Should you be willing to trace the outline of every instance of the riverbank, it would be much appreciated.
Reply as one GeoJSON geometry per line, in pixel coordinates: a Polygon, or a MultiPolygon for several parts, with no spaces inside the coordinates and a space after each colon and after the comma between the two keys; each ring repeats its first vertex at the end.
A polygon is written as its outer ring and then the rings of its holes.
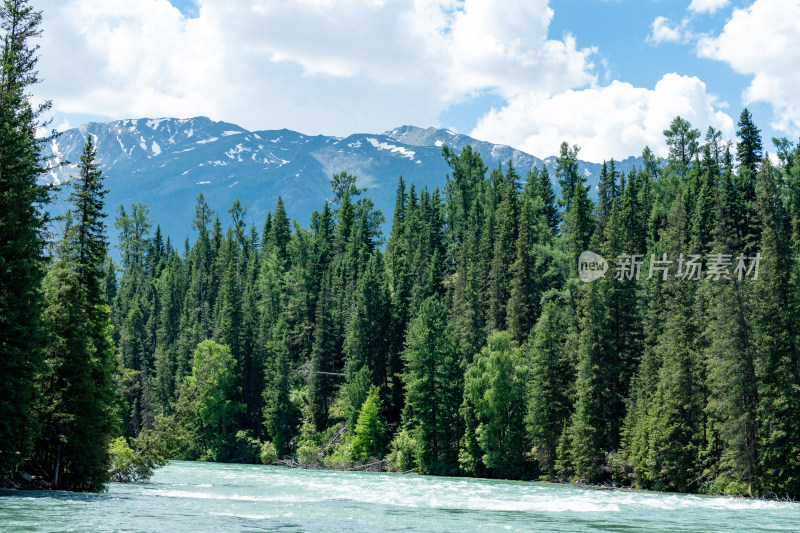
{"type": "Polygon", "coordinates": [[[47,476],[37,465],[30,463],[26,463],[23,467],[11,472],[0,472],[0,488],[4,489],[27,490],[47,490],[52,489],[52,483],[47,476]]]}

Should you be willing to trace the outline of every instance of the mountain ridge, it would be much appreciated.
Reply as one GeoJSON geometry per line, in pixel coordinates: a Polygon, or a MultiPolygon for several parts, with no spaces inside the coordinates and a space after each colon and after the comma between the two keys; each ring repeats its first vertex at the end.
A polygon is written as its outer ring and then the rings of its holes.
{"type": "MultiPolygon", "coordinates": [[[[469,145],[479,152],[488,169],[511,161],[523,178],[532,166],[547,166],[554,183],[556,157],[540,158],[505,145],[490,143],[448,130],[405,125],[380,133],[356,133],[343,137],[308,135],[287,129],[251,131],[235,124],[202,117],[181,119],[167,118],[122,119],[108,122],[90,122],[63,132],[45,148],[43,156],[53,159],[44,180],[57,185],[67,182],[75,171],[87,134],[96,135],[97,161],[106,178],[106,211],[112,220],[120,204],[147,203],[152,217],[175,243],[193,233],[190,227],[197,195],[202,192],[224,223],[228,208],[238,198],[248,209],[247,222],[260,226],[281,194],[289,216],[306,226],[312,212],[330,198],[329,178],[342,170],[357,175],[359,185],[368,189],[367,193],[387,219],[391,220],[396,183],[400,176],[418,188],[443,188],[449,169],[441,155],[442,146],[447,145],[458,151],[469,145]],[[70,160],[69,165],[57,165],[70,160]]],[[[602,164],[580,161],[579,169],[594,188],[602,164]]],[[[632,157],[616,163],[618,170],[627,171],[635,165],[640,166],[641,159],[632,157]]],[[[55,212],[63,211],[65,206],[54,207],[55,212]]],[[[111,231],[111,242],[116,242],[116,235],[111,231]]]]}

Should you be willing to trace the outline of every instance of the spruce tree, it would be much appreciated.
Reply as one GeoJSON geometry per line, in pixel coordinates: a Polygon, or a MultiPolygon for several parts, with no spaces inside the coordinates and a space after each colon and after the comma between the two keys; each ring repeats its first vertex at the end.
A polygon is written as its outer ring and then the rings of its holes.
{"type": "Polygon", "coordinates": [[[499,201],[494,214],[495,219],[494,224],[495,235],[490,274],[489,324],[492,329],[501,330],[505,328],[506,320],[506,309],[511,288],[510,270],[516,256],[517,235],[519,222],[518,187],[518,176],[510,162],[500,184],[499,201]]]}
{"type": "Polygon", "coordinates": [[[316,312],[314,335],[314,343],[311,356],[311,372],[308,382],[308,390],[310,406],[314,425],[318,431],[324,430],[328,421],[328,410],[332,393],[336,383],[334,374],[341,370],[337,364],[337,351],[333,310],[333,300],[331,292],[330,274],[326,274],[323,281],[316,312]]]}
{"type": "MultiPolygon", "coordinates": [[[[345,372],[348,378],[365,365],[370,371],[372,383],[378,386],[384,386],[387,380],[386,357],[386,350],[389,340],[387,336],[390,327],[389,300],[386,287],[385,274],[381,252],[375,252],[370,258],[365,271],[359,280],[354,299],[353,308],[346,334],[344,346],[345,362],[345,372]]],[[[360,409],[360,403],[355,407],[360,409]]]]}
{"type": "Polygon", "coordinates": [[[800,433],[800,412],[795,398],[800,386],[800,351],[797,342],[797,325],[798,312],[796,264],[797,259],[791,254],[790,220],[783,204],[777,184],[779,179],[777,170],[765,159],[760,170],[758,194],[759,219],[762,225],[759,252],[761,257],[756,287],[754,343],[757,347],[758,355],[760,450],[762,481],[762,491],[780,495],[797,494],[800,490],[800,459],[797,438],[800,433]]]}
{"type": "Polygon", "coordinates": [[[572,409],[575,370],[570,351],[576,344],[577,331],[574,322],[574,312],[569,301],[570,295],[567,293],[546,303],[529,340],[523,348],[523,355],[530,363],[530,377],[528,410],[526,419],[540,474],[552,480],[556,474],[556,468],[558,440],[566,428],[572,409]]]}
{"type": "Polygon", "coordinates": [[[561,217],[558,208],[557,199],[551,183],[549,173],[546,167],[542,167],[540,170],[535,167],[529,171],[527,178],[527,182],[524,189],[526,196],[531,199],[538,197],[542,203],[544,211],[544,215],[551,230],[555,236],[561,223],[561,217]]]}
{"type": "Polygon", "coordinates": [[[281,458],[290,452],[290,443],[295,434],[298,422],[298,415],[290,400],[290,381],[291,377],[290,356],[290,342],[288,328],[282,317],[273,328],[272,338],[268,348],[264,395],[264,419],[267,433],[281,458]]]}
{"type": "Polygon", "coordinates": [[[72,203],[56,263],[48,275],[47,291],[48,303],[47,316],[51,336],[48,348],[46,385],[44,389],[44,407],[45,430],[37,446],[37,454],[53,473],[54,486],[73,490],[100,491],[108,480],[108,446],[117,426],[113,373],[115,362],[108,303],[105,299],[103,267],[107,248],[103,208],[105,192],[102,183],[102,176],[95,161],[95,149],[90,135],[84,148],[79,165],[79,175],[73,182],[72,203]]]}
{"type": "Polygon", "coordinates": [[[459,364],[457,344],[447,325],[445,307],[440,297],[433,296],[424,301],[418,314],[409,325],[403,357],[405,364],[403,379],[406,389],[406,406],[404,412],[404,424],[415,436],[417,461],[422,472],[439,475],[455,475],[458,471],[458,463],[460,431],[458,417],[463,377],[459,364]]]}
{"type": "Polygon", "coordinates": [[[32,41],[40,35],[41,13],[35,10],[25,0],[5,0],[0,7],[0,28],[3,40],[0,68],[0,443],[0,472],[12,471],[30,452],[39,429],[32,410],[39,388],[35,383],[43,361],[44,333],[42,326],[43,299],[40,287],[44,274],[44,239],[45,217],[40,207],[47,199],[47,190],[36,182],[43,169],[40,159],[41,143],[35,138],[41,115],[49,106],[49,102],[36,109],[29,99],[30,86],[38,82],[36,69],[38,47],[32,41]]]}
{"type": "Polygon", "coordinates": [[[758,165],[762,157],[762,142],[760,132],[754,123],[750,111],[746,108],[741,112],[737,126],[738,126],[737,135],[739,142],[736,146],[736,158],[739,165],[740,169],[747,169],[755,175],[758,165]]]}
{"type": "Polygon", "coordinates": [[[576,144],[571,148],[567,142],[562,142],[560,149],[560,155],[557,159],[556,177],[561,189],[561,198],[558,204],[562,206],[568,211],[572,209],[573,199],[577,186],[582,184],[586,180],[578,173],[578,163],[577,156],[580,149],[576,144]]]}

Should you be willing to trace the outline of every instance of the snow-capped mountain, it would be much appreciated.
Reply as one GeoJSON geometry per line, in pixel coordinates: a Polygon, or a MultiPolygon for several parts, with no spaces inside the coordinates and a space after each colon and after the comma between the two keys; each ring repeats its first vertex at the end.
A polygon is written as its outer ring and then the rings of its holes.
{"type": "MultiPolygon", "coordinates": [[[[66,183],[76,171],[76,165],[88,133],[96,135],[97,159],[106,177],[107,195],[106,210],[113,218],[120,204],[147,203],[151,215],[176,245],[192,232],[190,224],[197,195],[202,192],[210,205],[227,225],[227,211],[237,198],[248,208],[247,219],[259,228],[281,194],[290,216],[307,226],[312,210],[319,209],[330,196],[329,178],[343,170],[357,175],[361,185],[390,221],[398,176],[420,188],[443,187],[449,169],[441,156],[442,146],[447,145],[458,151],[469,145],[479,152],[488,168],[511,161],[523,177],[533,165],[547,165],[554,177],[555,158],[541,159],[504,145],[496,145],[441,129],[403,126],[381,134],[354,134],[344,138],[305,135],[289,130],[248,131],[238,125],[198,117],[190,119],[139,119],[87,124],[64,132],[44,150],[54,163],[46,178],[56,184],[66,183]]],[[[580,169],[594,185],[601,164],[580,162],[580,169]]],[[[630,169],[639,160],[631,158],[617,164],[619,170],[630,169]]],[[[116,241],[113,228],[110,240],[116,241]]]]}

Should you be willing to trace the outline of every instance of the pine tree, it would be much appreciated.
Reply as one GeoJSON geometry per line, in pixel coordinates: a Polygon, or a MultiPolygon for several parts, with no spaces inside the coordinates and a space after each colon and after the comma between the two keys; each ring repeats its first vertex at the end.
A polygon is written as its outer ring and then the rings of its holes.
{"type": "Polygon", "coordinates": [[[700,131],[692,127],[690,123],[678,116],[671,123],[669,128],[664,131],[665,140],[669,150],[669,159],[673,164],[678,165],[678,171],[681,175],[689,166],[695,157],[699,149],[698,140],[700,136],[700,131]]]}
{"type": "Polygon", "coordinates": [[[598,203],[596,208],[597,218],[597,230],[599,235],[604,235],[606,225],[611,214],[612,206],[614,200],[617,196],[617,174],[614,167],[613,158],[608,165],[605,161],[603,164],[599,178],[598,191],[598,203]]]}
{"type": "Polygon", "coordinates": [[[511,286],[507,307],[507,328],[518,343],[523,343],[527,338],[541,311],[541,299],[543,292],[560,284],[561,280],[557,278],[558,274],[553,267],[555,262],[551,252],[552,236],[541,199],[524,197],[521,201],[518,236],[516,244],[516,258],[510,269],[511,286]]]}
{"type": "Polygon", "coordinates": [[[563,457],[561,463],[569,468],[562,467],[559,474],[563,477],[570,472],[573,479],[591,482],[599,481],[602,475],[601,466],[604,462],[604,455],[609,450],[613,438],[611,427],[614,421],[607,402],[611,393],[606,375],[609,369],[605,368],[610,350],[610,343],[600,282],[604,280],[589,285],[583,297],[580,322],[580,335],[578,344],[575,389],[576,402],[566,435],[569,444],[568,457],[563,457]]]}
{"type": "Polygon", "coordinates": [[[467,146],[458,154],[445,145],[442,150],[443,157],[452,170],[447,179],[446,190],[447,204],[446,208],[447,216],[447,223],[449,230],[448,241],[451,249],[448,253],[452,256],[455,248],[465,240],[469,228],[468,223],[469,214],[478,194],[479,186],[483,180],[487,170],[479,154],[473,151],[471,146],[467,146]]]}
{"type": "Polygon", "coordinates": [[[577,274],[578,260],[581,253],[588,249],[594,230],[595,222],[592,216],[592,201],[588,196],[588,188],[578,183],[575,187],[571,199],[571,204],[564,214],[564,235],[566,239],[572,267],[571,271],[577,274]]]}
{"type": "Polygon", "coordinates": [[[289,220],[287,216],[282,198],[279,195],[272,219],[272,223],[269,240],[279,259],[285,261],[287,258],[287,247],[291,233],[289,220]]]}

